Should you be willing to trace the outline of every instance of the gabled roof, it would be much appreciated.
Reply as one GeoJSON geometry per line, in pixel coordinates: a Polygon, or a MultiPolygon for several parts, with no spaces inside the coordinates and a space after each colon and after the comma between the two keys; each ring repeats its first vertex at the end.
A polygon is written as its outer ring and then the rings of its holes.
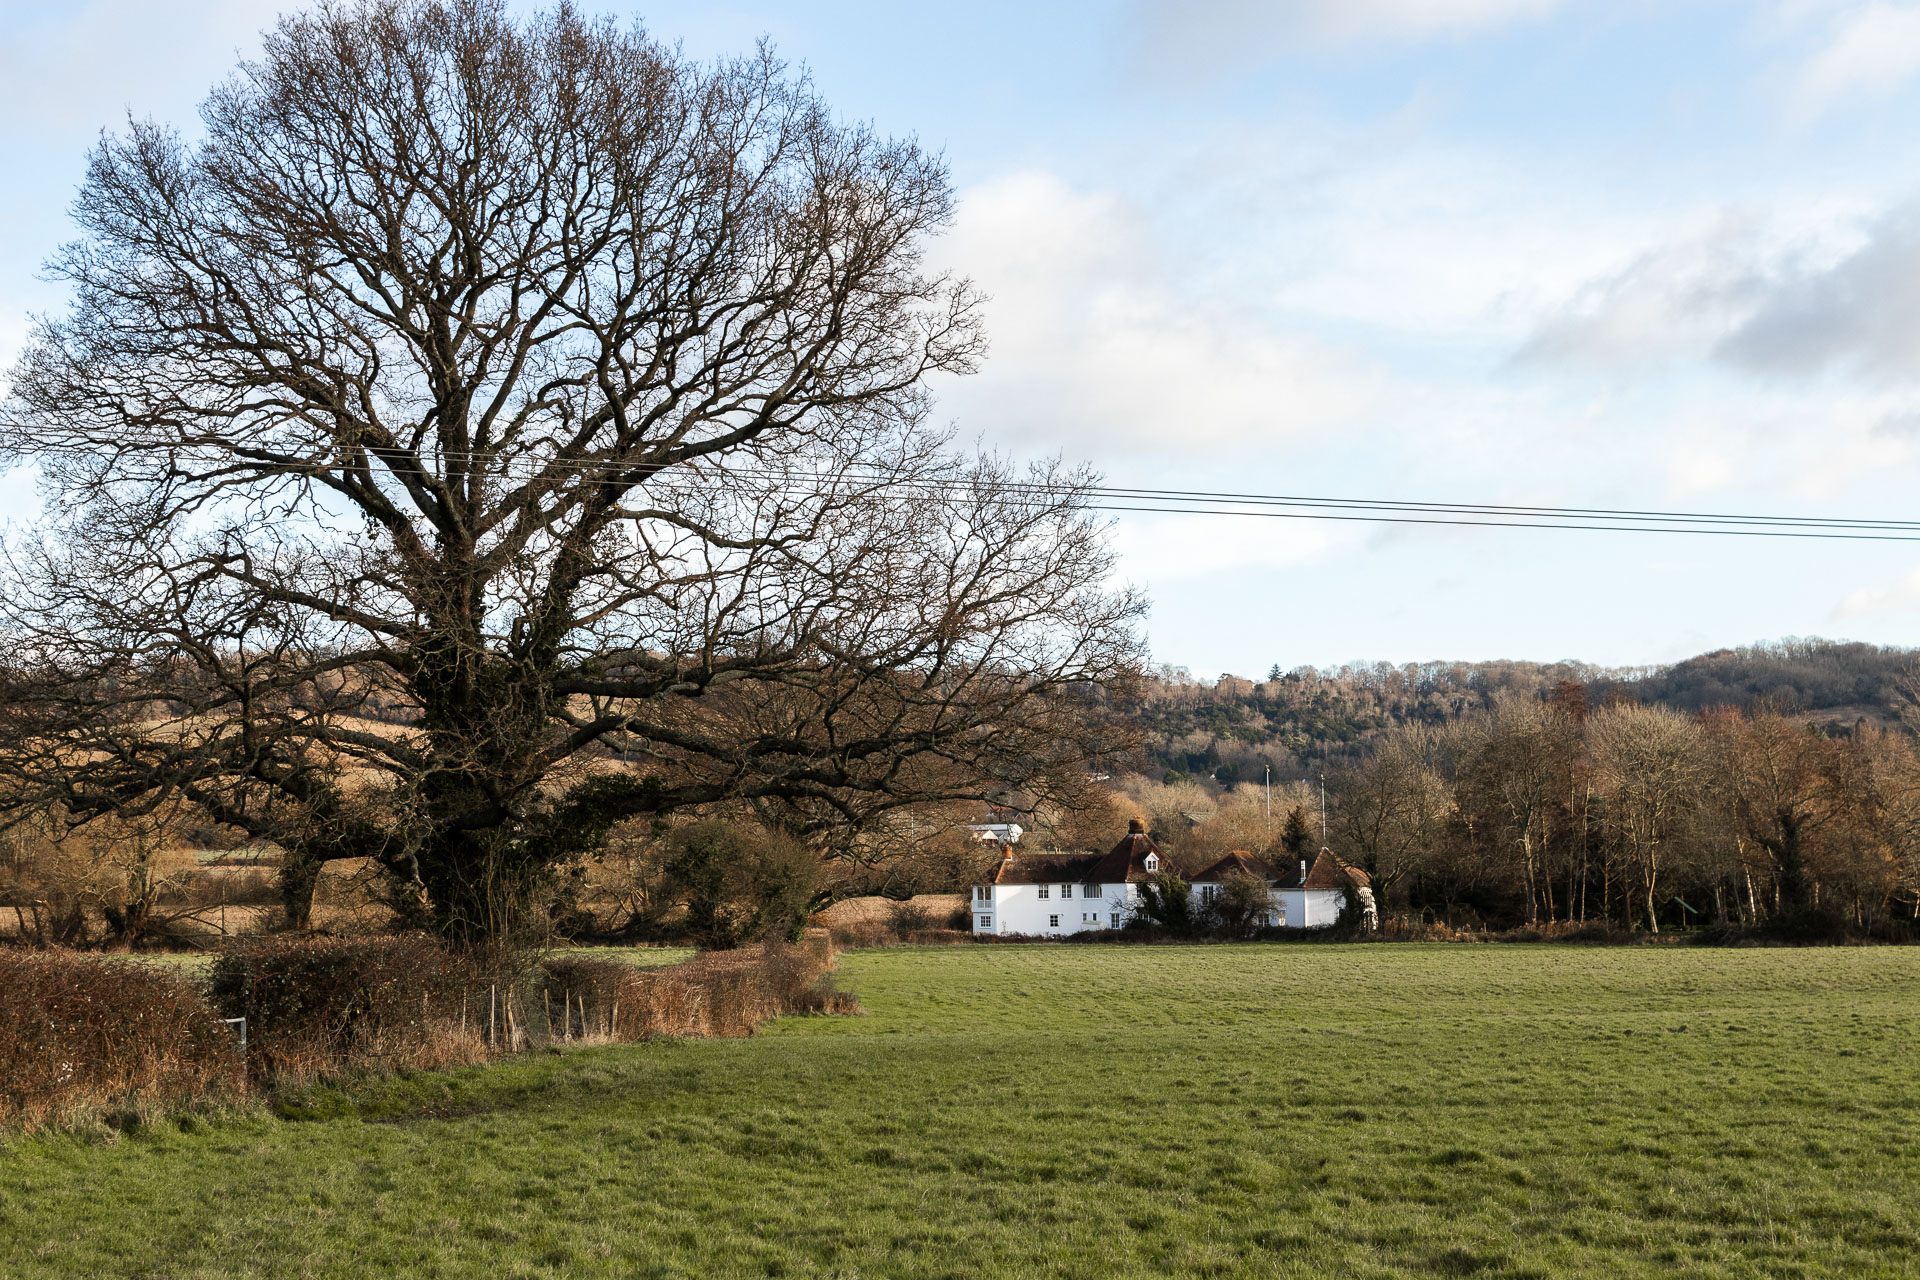
{"type": "Polygon", "coordinates": [[[1143,819],[1136,818],[1129,821],[1129,832],[1101,859],[1096,868],[1097,874],[1089,874],[1087,880],[1105,883],[1138,882],[1147,880],[1157,872],[1147,869],[1146,860],[1150,854],[1160,863],[1164,863],[1164,856],[1147,833],[1143,819]]]}
{"type": "Polygon", "coordinates": [[[1018,853],[1009,847],[990,880],[995,884],[1099,883],[1112,884],[1143,881],[1156,874],[1145,866],[1148,855],[1162,856],[1157,846],[1147,834],[1142,820],[1133,819],[1128,833],[1106,854],[1056,854],[1018,853]]]}
{"type": "Polygon", "coordinates": [[[1264,880],[1274,889],[1339,889],[1349,882],[1356,887],[1368,887],[1371,881],[1364,871],[1350,866],[1326,849],[1322,849],[1307,866],[1303,876],[1300,864],[1283,861],[1276,865],[1243,851],[1232,852],[1192,877],[1190,883],[1217,883],[1230,874],[1249,875],[1264,880]]]}
{"type": "Polygon", "coordinates": [[[1101,882],[1101,877],[1095,873],[1106,855],[1092,854],[1063,854],[1017,853],[1010,848],[995,870],[990,883],[1010,885],[1101,882]]]}
{"type": "Polygon", "coordinates": [[[1234,874],[1260,879],[1271,885],[1280,883],[1281,872],[1263,860],[1243,851],[1233,851],[1190,878],[1190,884],[1218,882],[1234,874]]]}
{"type": "Polygon", "coordinates": [[[1324,847],[1315,858],[1307,875],[1303,887],[1310,889],[1341,889],[1348,882],[1357,887],[1370,887],[1370,879],[1365,871],[1347,864],[1324,847]]]}

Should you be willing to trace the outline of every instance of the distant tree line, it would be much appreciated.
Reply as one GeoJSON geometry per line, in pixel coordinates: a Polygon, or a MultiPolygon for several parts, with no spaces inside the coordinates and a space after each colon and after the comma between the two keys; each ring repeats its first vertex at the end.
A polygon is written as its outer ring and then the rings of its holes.
{"type": "Polygon", "coordinates": [[[1787,639],[1775,643],[1715,651],[1668,666],[1622,669],[1579,663],[1482,662],[1356,663],[1330,669],[1272,667],[1263,681],[1229,675],[1198,682],[1178,668],[1164,668],[1147,682],[1131,714],[1145,740],[1142,770],[1150,777],[1176,782],[1186,779],[1229,787],[1251,782],[1316,778],[1331,768],[1359,761],[1392,729],[1408,725],[1438,726],[1486,712],[1505,693],[1543,698],[1564,681],[1582,684],[1592,705],[1624,699],[1690,712],[1721,708],[1749,711],[1761,706],[1814,718],[1839,732],[1861,719],[1891,725],[1902,702],[1898,681],[1915,659],[1914,650],[1815,639],[1787,639]]]}
{"type": "Polygon", "coordinates": [[[1568,681],[1543,698],[1503,692],[1489,707],[1445,724],[1401,723],[1382,734],[1369,756],[1330,773],[1332,841],[1345,857],[1366,869],[1390,909],[1454,921],[1477,917],[1490,923],[1603,922],[1650,931],[1713,923],[1744,928],[1855,930],[1920,915],[1920,741],[1909,731],[1862,721],[1837,734],[1805,716],[1763,706],[1688,713],[1613,696],[1595,707],[1585,686],[1568,681]]]}

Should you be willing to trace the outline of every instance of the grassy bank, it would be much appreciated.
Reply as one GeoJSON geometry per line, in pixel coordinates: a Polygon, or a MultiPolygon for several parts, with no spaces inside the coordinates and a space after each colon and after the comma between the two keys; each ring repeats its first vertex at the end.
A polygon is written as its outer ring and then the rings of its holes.
{"type": "Polygon", "coordinates": [[[844,956],[837,976],[870,1011],[864,1019],[786,1019],[750,1040],[620,1046],[303,1095],[284,1117],[138,1134],[112,1145],[64,1139],[17,1143],[0,1157],[0,1251],[8,1276],[554,1276],[1669,1275],[1920,1275],[1920,950],[1666,951],[1372,945],[1364,947],[898,949],[844,956]]]}

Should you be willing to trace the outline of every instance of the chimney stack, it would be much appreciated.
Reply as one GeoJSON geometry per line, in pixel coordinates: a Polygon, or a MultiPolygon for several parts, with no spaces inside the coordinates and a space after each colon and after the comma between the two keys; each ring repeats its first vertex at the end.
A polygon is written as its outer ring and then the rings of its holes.
{"type": "Polygon", "coordinates": [[[1145,834],[1146,828],[1144,821],[1138,817],[1130,819],[1128,829],[1130,834],[1145,834]]]}

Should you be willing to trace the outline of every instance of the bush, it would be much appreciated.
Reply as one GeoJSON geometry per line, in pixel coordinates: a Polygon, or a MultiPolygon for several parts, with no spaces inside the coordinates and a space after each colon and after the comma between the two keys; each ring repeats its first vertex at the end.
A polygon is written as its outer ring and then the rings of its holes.
{"type": "Polygon", "coordinates": [[[558,956],[545,961],[542,1009],[547,1013],[549,1037],[624,1041],[666,1036],[747,1036],[769,1019],[788,1013],[852,1013],[859,1008],[850,995],[836,991],[824,976],[833,952],[824,942],[800,946],[770,941],[757,948],[701,955],[679,966],[643,970],[619,961],[558,956]]]}
{"type": "Polygon", "coordinates": [[[685,906],[685,933],[701,947],[719,949],[740,947],[765,938],[799,939],[823,875],[818,857],[804,845],[785,834],[752,823],[711,818],[676,828],[667,841],[663,895],[685,906]]]}
{"type": "Polygon", "coordinates": [[[933,927],[934,921],[925,905],[912,899],[896,900],[889,904],[888,923],[896,934],[903,935],[933,927]]]}
{"type": "Polygon", "coordinates": [[[215,1096],[238,1096],[246,1084],[236,1033],[218,1021],[192,985],[173,971],[132,962],[57,952],[0,951],[0,1124],[29,1128],[68,1123],[89,1112],[146,1114],[157,1109],[191,1104],[215,1096]]]}
{"type": "Polygon", "coordinates": [[[295,1080],[361,1066],[432,1067],[476,1062],[487,1056],[490,1031],[495,1047],[509,1048],[523,1042],[527,1003],[524,992],[517,993],[511,964],[453,952],[423,935],[401,935],[353,939],[277,938],[243,943],[222,954],[214,964],[209,994],[225,1016],[247,1018],[250,1069],[258,1079],[295,1080]]]}

